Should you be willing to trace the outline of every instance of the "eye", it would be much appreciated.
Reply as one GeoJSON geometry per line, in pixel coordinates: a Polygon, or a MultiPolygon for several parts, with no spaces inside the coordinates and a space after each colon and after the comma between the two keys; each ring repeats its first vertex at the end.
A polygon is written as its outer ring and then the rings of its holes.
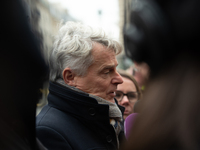
{"type": "Polygon", "coordinates": [[[122,96],[123,95],[119,92],[115,92],[116,94],[116,96],[114,97],[118,98],[122,96]]]}
{"type": "Polygon", "coordinates": [[[137,94],[132,92],[130,93],[128,93],[129,98],[132,99],[136,99],[137,98],[137,94]]]}
{"type": "Polygon", "coordinates": [[[108,71],[103,74],[109,74],[109,71],[108,71]]]}
{"type": "Polygon", "coordinates": [[[114,70],[112,69],[108,69],[104,71],[104,74],[108,74],[112,72],[114,70]]]}
{"type": "Polygon", "coordinates": [[[121,94],[116,92],[116,96],[114,97],[118,97],[116,98],[121,97],[121,94]]]}

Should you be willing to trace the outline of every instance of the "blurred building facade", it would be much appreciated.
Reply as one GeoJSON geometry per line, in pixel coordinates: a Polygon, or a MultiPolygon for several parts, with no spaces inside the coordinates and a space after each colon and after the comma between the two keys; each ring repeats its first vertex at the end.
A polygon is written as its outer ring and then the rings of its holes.
{"type": "MultiPolygon", "coordinates": [[[[51,50],[53,42],[53,38],[56,33],[57,33],[60,22],[61,24],[61,20],[64,22],[69,21],[71,20],[76,21],[76,19],[72,18],[69,14],[67,9],[60,7],[61,4],[57,3],[58,4],[54,3],[53,6],[47,1],[49,0],[21,0],[23,1],[28,5],[27,8],[28,13],[29,11],[30,21],[31,23],[37,31],[39,31],[38,35],[42,36],[43,42],[42,44],[45,60],[47,60],[49,50],[51,50]]],[[[119,42],[123,44],[124,46],[123,35],[123,27],[125,19],[127,19],[124,17],[128,15],[125,15],[125,9],[128,9],[130,4],[130,0],[118,0],[119,14],[119,22],[118,24],[120,29],[119,38],[119,42]]],[[[118,67],[122,69],[127,69],[132,63],[126,56],[124,50],[117,58],[119,65],[118,67]]]]}
{"type": "Polygon", "coordinates": [[[75,19],[71,17],[68,13],[67,9],[61,9],[61,7],[59,7],[59,4],[55,5],[52,6],[47,0],[21,0],[24,2],[26,10],[27,10],[27,16],[30,20],[31,25],[36,31],[37,37],[38,35],[40,39],[41,37],[43,42],[41,46],[43,46],[42,47],[45,60],[47,60],[49,50],[52,48],[53,43],[53,39],[57,32],[61,21],[65,22],[68,21],[75,21],[75,19]]]}
{"type": "MultiPolygon", "coordinates": [[[[128,10],[130,6],[130,2],[132,1],[129,0],[118,0],[119,6],[119,25],[120,29],[119,38],[120,44],[121,42],[124,47],[123,29],[124,27],[124,22],[128,20],[129,16],[128,15],[130,14],[127,14],[127,10],[128,10]]],[[[118,57],[119,67],[120,68],[125,70],[128,69],[132,64],[133,66],[133,62],[130,59],[126,57],[125,51],[125,47],[124,50],[118,57]]]]}
{"type": "MultiPolygon", "coordinates": [[[[75,19],[70,16],[69,15],[67,10],[66,9],[62,9],[57,5],[51,6],[47,0],[22,0],[22,4],[23,3],[26,10],[27,19],[29,20],[31,26],[34,33],[41,42],[40,47],[41,45],[42,53],[47,64],[47,60],[49,53],[49,51],[52,49],[54,36],[55,36],[58,31],[59,25],[63,23],[61,22],[71,21],[75,21],[75,19]]],[[[38,105],[36,114],[37,113],[38,114],[43,106],[47,103],[48,87],[48,76],[47,78],[43,85],[39,90],[40,94],[40,99],[38,105]]]]}

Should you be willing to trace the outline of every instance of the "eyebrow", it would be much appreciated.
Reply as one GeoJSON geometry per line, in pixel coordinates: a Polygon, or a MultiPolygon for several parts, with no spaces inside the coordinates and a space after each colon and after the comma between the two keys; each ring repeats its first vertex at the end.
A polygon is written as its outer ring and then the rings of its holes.
{"type": "Polygon", "coordinates": [[[102,70],[108,69],[112,68],[116,66],[117,68],[118,65],[119,64],[115,65],[109,65],[102,68],[102,70]]]}

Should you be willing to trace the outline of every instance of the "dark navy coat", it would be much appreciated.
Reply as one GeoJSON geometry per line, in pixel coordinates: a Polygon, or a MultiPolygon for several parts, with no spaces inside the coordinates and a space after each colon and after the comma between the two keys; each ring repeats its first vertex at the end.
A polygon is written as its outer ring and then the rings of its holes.
{"type": "MultiPolygon", "coordinates": [[[[50,150],[113,150],[117,149],[117,140],[115,132],[113,127],[110,123],[109,118],[109,105],[98,104],[96,100],[92,98],[87,94],[84,94],[74,91],[56,83],[50,82],[49,92],[48,99],[48,103],[42,110],[37,117],[36,122],[36,132],[37,136],[42,143],[46,147],[50,150]]],[[[120,107],[123,112],[124,108],[120,107]]]]}

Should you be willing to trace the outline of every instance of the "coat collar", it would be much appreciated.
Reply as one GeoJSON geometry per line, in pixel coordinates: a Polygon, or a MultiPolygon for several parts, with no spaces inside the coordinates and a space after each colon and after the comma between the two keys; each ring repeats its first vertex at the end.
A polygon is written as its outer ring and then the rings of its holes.
{"type": "MultiPolygon", "coordinates": [[[[86,119],[103,119],[107,118],[109,121],[109,105],[105,104],[98,104],[97,100],[94,98],[89,96],[89,94],[75,91],[69,88],[67,88],[54,82],[50,82],[49,84],[49,88],[48,103],[50,106],[55,107],[62,110],[63,111],[70,113],[78,117],[82,117],[86,119]],[[96,117],[92,117],[90,114],[89,116],[87,115],[91,113],[91,109],[92,110],[96,111],[94,112],[96,117]]],[[[124,110],[123,107],[118,106],[122,112],[122,114],[124,110]]]]}
{"type": "Polygon", "coordinates": [[[120,109],[119,108],[117,101],[115,99],[115,103],[110,102],[100,97],[90,94],[84,92],[80,90],[75,87],[70,86],[65,83],[63,79],[59,78],[61,79],[57,79],[55,82],[67,88],[73,90],[71,91],[76,91],[77,93],[81,93],[93,98],[99,103],[97,104],[104,104],[109,105],[109,117],[119,121],[121,122],[122,120],[122,114],[120,109]]]}

